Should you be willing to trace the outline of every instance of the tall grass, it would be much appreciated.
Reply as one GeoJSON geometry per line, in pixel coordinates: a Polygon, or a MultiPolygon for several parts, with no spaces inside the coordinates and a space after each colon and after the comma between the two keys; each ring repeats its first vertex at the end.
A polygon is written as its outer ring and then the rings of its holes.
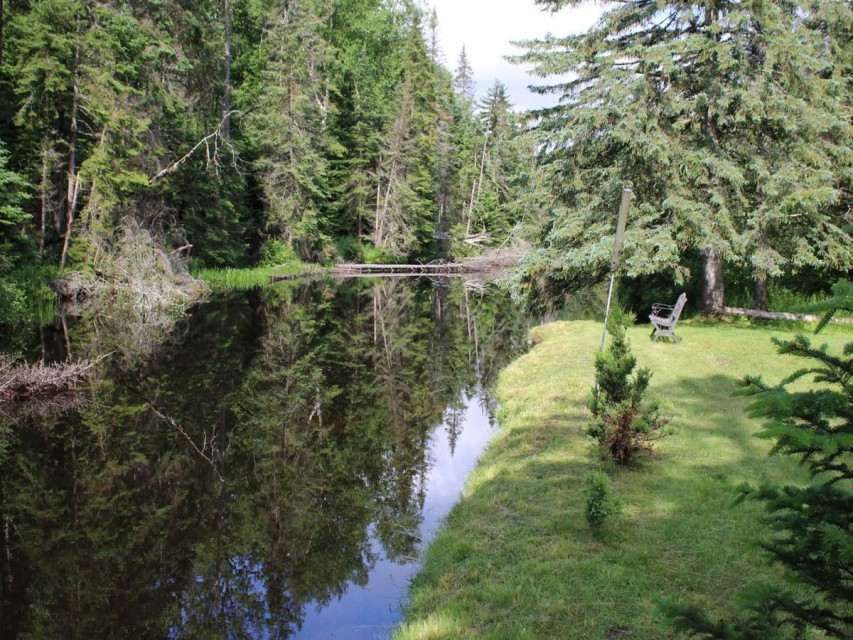
{"type": "Polygon", "coordinates": [[[295,263],[276,267],[236,268],[198,268],[191,271],[192,275],[205,281],[213,290],[248,290],[273,284],[275,277],[294,277],[322,273],[326,268],[316,265],[301,263],[295,263]]]}

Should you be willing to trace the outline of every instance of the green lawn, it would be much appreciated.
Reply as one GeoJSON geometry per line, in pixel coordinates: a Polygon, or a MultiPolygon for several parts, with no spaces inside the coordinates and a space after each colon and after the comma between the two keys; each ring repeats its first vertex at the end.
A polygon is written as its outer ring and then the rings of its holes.
{"type": "MultiPolygon", "coordinates": [[[[788,459],[768,457],[769,444],[752,436],[761,425],[744,414],[749,399],[733,395],[738,380],[748,373],[761,373],[772,383],[803,364],[792,357],[776,355],[770,336],[791,337],[793,332],[725,325],[680,324],[682,344],[652,343],[644,326],[628,330],[632,348],[640,363],[653,369],[652,393],[665,401],[665,415],[672,416],[673,435],[658,442],[654,451],[627,469],[615,469],[601,458],[583,432],[588,414],[583,404],[593,381],[593,356],[600,342],[601,325],[590,322],[558,322],[534,330],[535,348],[503,371],[498,387],[501,429],[470,478],[463,496],[427,553],[424,568],[413,585],[405,623],[395,638],[501,638],[654,639],[672,637],[655,613],[656,598],[671,595],[703,605],[716,614],[732,613],[737,595],[753,583],[782,580],[779,568],[769,566],[753,542],[766,534],[755,504],[734,505],[735,487],[743,481],[804,479],[800,468],[788,459]],[[605,524],[602,536],[593,535],[585,521],[582,476],[590,469],[605,468],[624,507],[624,513],[605,524]]],[[[813,337],[837,352],[853,335],[849,330],[813,337]]]]}

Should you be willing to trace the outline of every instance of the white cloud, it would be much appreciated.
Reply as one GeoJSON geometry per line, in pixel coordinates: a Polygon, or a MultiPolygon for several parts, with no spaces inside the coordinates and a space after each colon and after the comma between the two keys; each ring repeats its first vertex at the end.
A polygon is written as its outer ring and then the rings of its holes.
{"type": "Polygon", "coordinates": [[[528,75],[524,67],[507,62],[503,57],[523,53],[523,49],[511,46],[514,41],[542,38],[548,34],[559,36],[582,32],[590,28],[601,14],[601,7],[590,2],[553,13],[541,10],[532,0],[506,0],[499,2],[492,0],[431,0],[438,16],[438,32],[440,44],[448,68],[454,71],[463,44],[474,72],[478,95],[483,95],[496,79],[507,85],[513,103],[520,108],[532,108],[554,103],[554,98],[541,97],[529,92],[526,85],[541,83],[540,79],[528,75]]]}

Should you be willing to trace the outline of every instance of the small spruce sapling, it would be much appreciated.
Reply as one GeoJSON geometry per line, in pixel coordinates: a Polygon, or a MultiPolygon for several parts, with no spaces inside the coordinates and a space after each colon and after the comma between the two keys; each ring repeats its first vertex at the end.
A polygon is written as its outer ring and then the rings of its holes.
{"type": "Polygon", "coordinates": [[[608,476],[603,471],[589,471],[584,476],[584,495],[586,499],[586,518],[591,528],[596,531],[600,529],[606,519],[621,512],[621,502],[612,494],[608,476]]]}
{"type": "Polygon", "coordinates": [[[632,354],[626,336],[627,315],[617,308],[608,322],[607,330],[611,337],[610,345],[597,353],[595,364],[595,385],[587,404],[592,413],[592,419],[587,428],[587,433],[596,439],[617,463],[626,464],[637,451],[651,450],[651,442],[665,435],[662,429],[669,420],[660,416],[658,403],[645,399],[652,372],[647,368],[641,368],[635,371],[636,359],[632,354]]]}

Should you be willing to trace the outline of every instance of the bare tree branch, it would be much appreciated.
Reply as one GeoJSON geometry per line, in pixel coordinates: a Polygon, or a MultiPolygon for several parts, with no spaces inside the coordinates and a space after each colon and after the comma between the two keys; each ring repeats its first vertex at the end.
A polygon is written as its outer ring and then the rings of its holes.
{"type": "Polygon", "coordinates": [[[217,126],[213,131],[202,138],[183,156],[149,178],[149,183],[152,184],[161,178],[176,171],[179,167],[187,162],[200,148],[204,147],[207,164],[213,163],[218,175],[218,170],[221,165],[219,160],[220,150],[220,143],[229,150],[236,163],[236,153],[230,140],[225,134],[226,127],[230,127],[230,119],[232,115],[240,113],[237,111],[227,111],[217,126]]]}
{"type": "MultiPolygon", "coordinates": [[[[220,482],[224,484],[225,480],[218,469],[215,462],[211,456],[207,455],[204,451],[207,447],[208,440],[205,432],[202,448],[199,448],[186,431],[171,417],[163,413],[148,400],[147,405],[155,414],[178,432],[191,446],[200,457],[212,467],[220,482]]],[[[215,450],[214,437],[210,441],[211,450],[215,450]]]]}

